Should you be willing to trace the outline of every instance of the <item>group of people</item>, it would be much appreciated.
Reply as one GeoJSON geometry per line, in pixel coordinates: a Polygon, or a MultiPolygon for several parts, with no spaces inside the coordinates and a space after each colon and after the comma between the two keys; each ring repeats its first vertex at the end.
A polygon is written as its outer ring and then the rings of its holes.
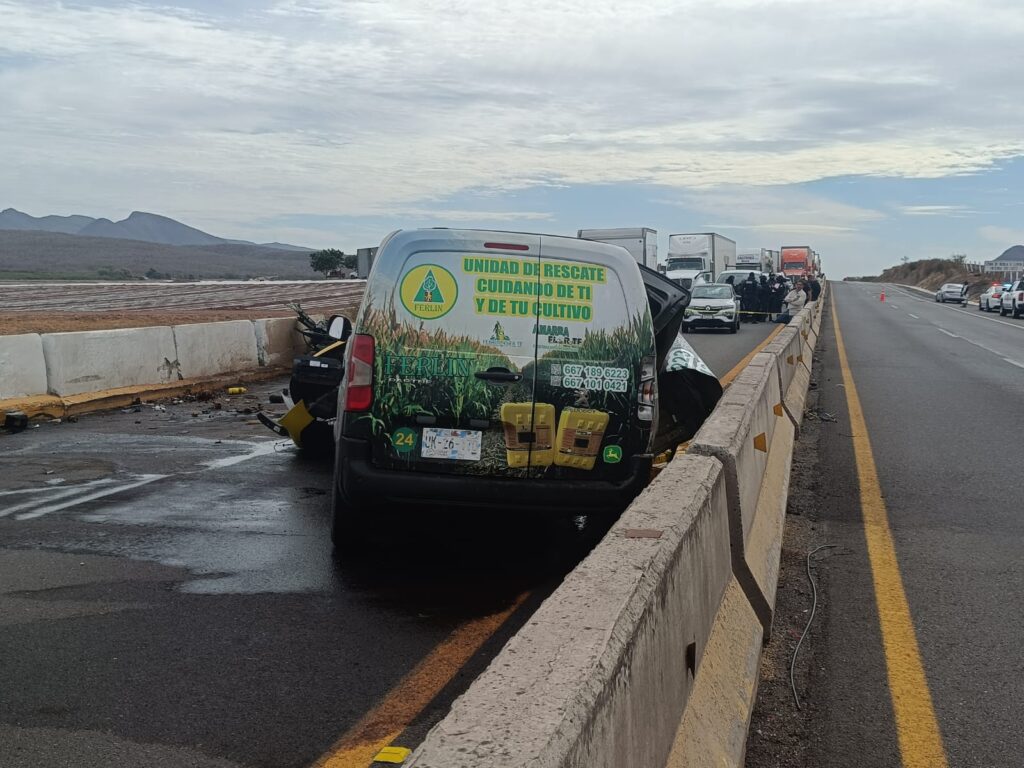
{"type": "Polygon", "coordinates": [[[797,280],[791,289],[785,276],[773,274],[756,276],[751,271],[746,279],[737,286],[731,274],[725,281],[731,284],[741,300],[741,317],[743,322],[757,323],[762,321],[773,322],[789,322],[793,314],[800,311],[808,301],[817,301],[822,287],[815,276],[797,280]]]}

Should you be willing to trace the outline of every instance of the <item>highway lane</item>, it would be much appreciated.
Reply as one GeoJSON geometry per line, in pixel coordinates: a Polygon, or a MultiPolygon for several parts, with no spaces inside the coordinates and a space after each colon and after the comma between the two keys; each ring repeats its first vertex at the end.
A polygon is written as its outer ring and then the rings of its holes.
{"type": "Polygon", "coordinates": [[[1014,423],[1024,401],[1024,323],[948,306],[893,286],[885,286],[886,302],[878,300],[882,285],[832,283],[846,352],[863,413],[898,565],[895,576],[876,560],[869,562],[852,435],[856,436],[829,317],[825,320],[817,376],[821,411],[837,415],[839,423],[823,425],[819,461],[820,542],[839,546],[816,567],[823,594],[823,620],[813,632],[811,730],[821,737],[811,745],[810,765],[833,766],[942,765],[927,755],[928,705],[932,706],[950,766],[1020,766],[1024,739],[1017,722],[1024,690],[1024,663],[1018,650],[1024,622],[1019,606],[1024,583],[1021,555],[1024,531],[1015,484],[1022,451],[1014,423]],[[912,620],[911,635],[894,648],[892,627],[882,636],[878,606],[891,616],[902,583],[912,620]],[[914,635],[927,683],[907,686],[914,659],[914,635]],[[892,691],[900,685],[905,694],[898,707],[893,705],[892,691]]]}
{"type": "MultiPolygon", "coordinates": [[[[602,532],[598,527],[575,531],[546,520],[395,518],[364,562],[337,563],[328,541],[330,464],[305,461],[256,422],[250,410],[284,381],[253,387],[248,396],[177,404],[87,416],[0,438],[0,680],[0,763],[7,768],[48,764],[194,766],[306,766],[330,752],[339,767],[368,765],[380,742],[414,746],[602,532]]],[[[776,327],[756,324],[736,335],[701,333],[687,337],[714,370],[725,374],[776,327]]]]}

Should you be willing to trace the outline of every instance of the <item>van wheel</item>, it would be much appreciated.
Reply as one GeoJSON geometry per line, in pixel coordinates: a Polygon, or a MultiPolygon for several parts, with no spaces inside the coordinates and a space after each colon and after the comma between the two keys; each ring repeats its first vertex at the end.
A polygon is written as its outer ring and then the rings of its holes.
{"type": "Polygon", "coordinates": [[[1001,303],[999,310],[999,313],[1001,317],[1005,317],[1007,313],[1001,303]]]}
{"type": "Polygon", "coordinates": [[[333,487],[331,540],[334,546],[335,554],[350,557],[364,551],[366,530],[365,518],[360,510],[352,504],[339,488],[335,479],[332,483],[333,487]]]}
{"type": "Polygon", "coordinates": [[[729,328],[729,333],[733,334],[737,333],[739,329],[739,322],[737,321],[732,324],[729,328]]]}

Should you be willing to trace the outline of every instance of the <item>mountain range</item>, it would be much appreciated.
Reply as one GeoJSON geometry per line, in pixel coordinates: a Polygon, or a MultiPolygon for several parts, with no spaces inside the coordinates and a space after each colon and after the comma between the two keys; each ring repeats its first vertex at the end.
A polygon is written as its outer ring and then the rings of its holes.
{"type": "Polygon", "coordinates": [[[116,222],[106,218],[95,218],[82,215],[34,217],[11,207],[0,212],[0,230],[11,230],[45,232],[86,237],[96,237],[131,240],[175,246],[205,246],[231,244],[253,245],[280,250],[294,250],[308,253],[314,249],[278,243],[254,243],[250,241],[225,239],[212,235],[168,217],[134,210],[127,218],[116,222]]]}
{"type": "Polygon", "coordinates": [[[102,279],[125,280],[147,278],[196,279],[272,276],[283,278],[313,278],[308,255],[315,249],[277,243],[258,243],[220,238],[165,216],[136,211],[121,221],[79,215],[34,217],[12,208],[0,211],[0,280],[43,279],[102,279]]]}

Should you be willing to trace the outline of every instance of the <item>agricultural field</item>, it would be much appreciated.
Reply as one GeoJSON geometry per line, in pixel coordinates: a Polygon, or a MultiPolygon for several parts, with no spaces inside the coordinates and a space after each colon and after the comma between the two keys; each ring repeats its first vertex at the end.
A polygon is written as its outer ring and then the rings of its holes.
{"type": "Polygon", "coordinates": [[[365,280],[317,280],[313,281],[242,281],[82,283],[31,282],[27,283],[0,283],[0,334],[33,333],[152,326],[182,323],[285,316],[292,314],[287,304],[297,301],[309,312],[354,316],[362,298],[365,280]]]}

